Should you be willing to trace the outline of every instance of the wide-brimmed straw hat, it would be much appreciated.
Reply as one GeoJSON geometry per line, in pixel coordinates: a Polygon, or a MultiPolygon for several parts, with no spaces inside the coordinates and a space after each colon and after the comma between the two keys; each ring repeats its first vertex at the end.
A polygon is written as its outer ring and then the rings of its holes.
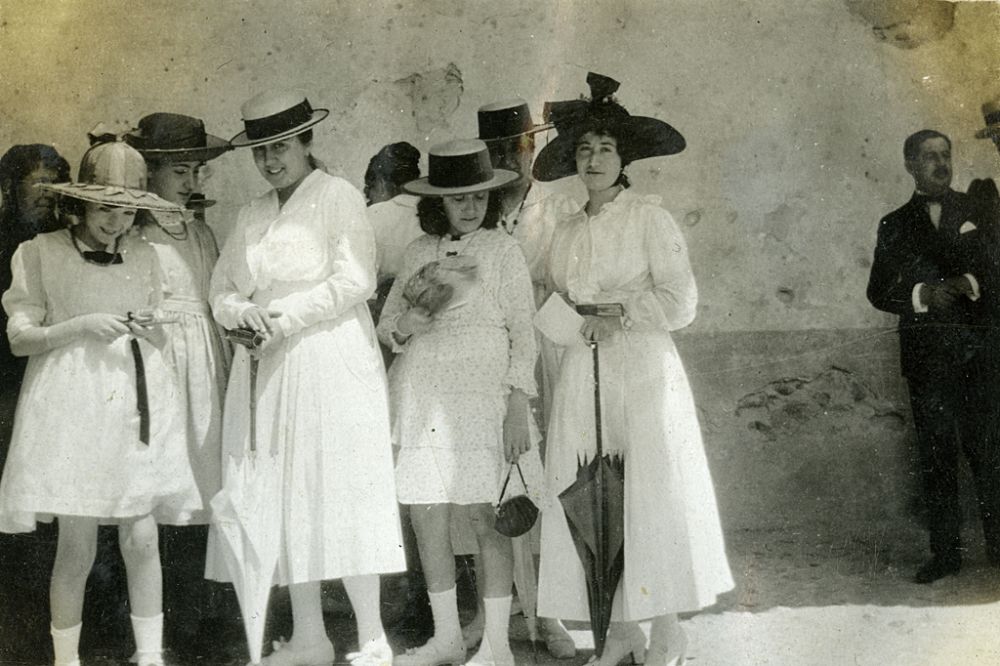
{"type": "Polygon", "coordinates": [[[424,196],[435,196],[458,195],[490,190],[509,184],[519,177],[515,172],[503,169],[493,169],[488,149],[485,143],[478,139],[458,139],[433,146],[428,152],[428,176],[411,181],[404,185],[404,189],[413,194],[424,196]]]}
{"type": "Polygon", "coordinates": [[[147,158],[187,162],[199,162],[211,160],[232,149],[231,144],[225,139],[207,133],[202,119],[180,114],[157,112],[148,115],[139,120],[138,127],[125,135],[125,141],[147,158]]]}
{"type": "Polygon", "coordinates": [[[975,136],[978,138],[992,138],[1000,137],[1000,100],[993,100],[982,104],[982,112],[986,127],[977,131],[975,136]]]}
{"type": "Polygon", "coordinates": [[[537,125],[533,122],[528,104],[523,98],[512,98],[486,104],[479,108],[477,114],[479,133],[478,139],[488,142],[514,138],[524,135],[536,133],[552,127],[548,124],[537,125]]]}
{"type": "Polygon", "coordinates": [[[271,143],[300,134],[329,116],[329,109],[313,109],[304,93],[294,90],[275,90],[262,92],[244,103],[241,108],[242,117],[245,129],[234,137],[230,142],[233,147],[249,147],[271,143]]]}
{"type": "Polygon", "coordinates": [[[655,118],[632,115],[612,97],[620,85],[618,81],[599,74],[589,73],[586,80],[591,90],[591,98],[557,102],[547,102],[543,112],[544,119],[554,125],[559,135],[543,148],[534,163],[533,174],[539,181],[550,181],[576,174],[575,148],[579,137],[596,127],[616,128],[618,153],[624,164],[646,158],[676,154],[684,150],[686,143],[681,133],[667,123],[655,118]]]}
{"type": "Polygon", "coordinates": [[[91,133],[93,144],[83,156],[78,174],[78,182],[55,184],[38,184],[36,187],[85,201],[113,206],[126,207],[165,212],[182,212],[183,208],[146,190],[147,175],[146,164],[141,154],[121,140],[106,134],[91,133]]]}

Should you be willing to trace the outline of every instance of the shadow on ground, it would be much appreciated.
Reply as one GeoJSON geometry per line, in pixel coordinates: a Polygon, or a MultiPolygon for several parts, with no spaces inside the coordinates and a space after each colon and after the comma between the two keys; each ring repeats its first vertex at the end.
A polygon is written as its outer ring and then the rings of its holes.
{"type": "MultiPolygon", "coordinates": [[[[692,666],[752,664],[923,664],[923,660],[898,661],[900,652],[920,638],[931,641],[935,630],[946,633],[931,648],[982,622],[1000,620],[1000,571],[986,565],[979,533],[969,528],[965,536],[970,547],[962,573],[926,587],[911,583],[910,578],[925,556],[925,533],[916,525],[854,527],[739,531],[728,535],[731,565],[738,582],[736,590],[722,596],[715,606],[683,619],[693,643],[692,666]],[[827,661],[830,650],[845,649],[845,661],[827,661]],[[879,652],[894,649],[891,656],[879,652]]],[[[49,525],[30,535],[0,536],[0,665],[23,666],[52,663],[48,631],[47,583],[54,550],[55,529],[49,525]]],[[[89,581],[81,650],[84,666],[124,666],[133,649],[122,566],[114,529],[102,528],[97,564],[89,581]]],[[[204,583],[210,591],[210,612],[201,611],[194,622],[189,608],[168,609],[166,644],[171,665],[242,666],[248,658],[235,598],[230,586],[204,583]]],[[[383,581],[383,617],[394,646],[399,650],[422,643],[431,633],[429,610],[419,574],[387,576],[383,581]]],[[[339,583],[324,584],[324,603],[328,629],[341,656],[356,647],[356,636],[348,599],[339,583]]],[[[521,616],[513,616],[511,630],[518,663],[577,665],[586,661],[591,640],[585,625],[570,625],[582,650],[575,660],[555,661],[542,648],[533,652],[521,616]]],[[[267,633],[270,640],[290,635],[291,615],[286,590],[274,590],[267,633]]],[[[460,603],[466,621],[473,614],[472,569],[466,560],[459,561],[460,603]]],[[[994,663],[992,653],[979,651],[956,661],[946,656],[942,663],[994,663]]]]}

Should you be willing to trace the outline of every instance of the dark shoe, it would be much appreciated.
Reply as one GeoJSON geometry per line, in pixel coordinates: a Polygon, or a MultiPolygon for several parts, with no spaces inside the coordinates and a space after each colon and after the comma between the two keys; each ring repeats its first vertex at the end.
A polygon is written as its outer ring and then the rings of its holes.
{"type": "Polygon", "coordinates": [[[914,581],[919,584],[928,584],[946,576],[957,574],[961,566],[961,560],[935,556],[918,570],[915,576],[914,581]]]}

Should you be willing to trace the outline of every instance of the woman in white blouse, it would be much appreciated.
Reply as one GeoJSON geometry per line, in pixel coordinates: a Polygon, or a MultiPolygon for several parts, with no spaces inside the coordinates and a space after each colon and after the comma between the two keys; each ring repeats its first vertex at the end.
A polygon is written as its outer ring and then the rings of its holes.
{"type": "MultiPolygon", "coordinates": [[[[226,244],[212,278],[211,303],[215,317],[226,329],[251,329],[265,339],[257,351],[256,382],[250,380],[250,351],[237,348],[227,391],[224,421],[224,457],[270,456],[280,477],[280,540],[275,580],[290,587],[294,625],[293,637],[262,661],[269,666],[301,666],[334,661],[334,649],[325,631],[320,602],[320,580],[342,577],[357,617],[360,652],[348,657],[356,664],[382,664],[393,659],[379,616],[379,574],[404,570],[392,465],[385,377],[366,301],[375,289],[375,248],[362,194],[348,183],[321,171],[311,153],[312,127],[329,113],[323,109],[313,109],[301,92],[265,92],[242,105],[245,130],[232,140],[234,147],[251,146],[256,167],[273,188],[241,209],[234,232],[226,244]]],[[[227,474],[224,486],[239,482],[238,476],[227,474]]]]}
{"type": "MultiPolygon", "coordinates": [[[[711,605],[719,594],[733,587],[693,398],[670,332],[690,324],[696,314],[697,292],[683,236],[658,197],[633,194],[623,170],[632,160],[681,152],[685,144],[682,135],[661,120],[630,115],[612,97],[618,82],[591,74],[592,99],[553,104],[551,116],[560,135],[543,149],[535,165],[535,177],[547,181],[577,173],[589,192],[587,206],[557,223],[548,261],[550,287],[577,304],[621,303],[625,316],[585,316],[579,344],[563,347],[549,425],[546,470],[549,491],[556,497],[576,480],[578,461],[591,457],[596,449],[592,353],[585,341],[599,341],[603,451],[624,457],[624,571],[612,607],[612,622],[599,666],[613,666],[630,652],[641,663],[673,666],[682,662],[687,641],[675,614],[711,605]],[[653,620],[649,652],[637,621],[653,620]]],[[[585,575],[576,555],[564,511],[543,512],[538,615],[577,620],[589,620],[585,575]]]]}

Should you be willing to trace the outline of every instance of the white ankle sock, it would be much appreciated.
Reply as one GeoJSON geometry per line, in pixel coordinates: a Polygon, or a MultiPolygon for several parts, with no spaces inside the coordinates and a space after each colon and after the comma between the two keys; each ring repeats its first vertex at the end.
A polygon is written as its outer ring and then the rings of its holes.
{"type": "Polygon", "coordinates": [[[163,614],[161,613],[155,616],[142,618],[130,614],[136,645],[137,666],[145,666],[151,663],[155,664],[162,663],[163,614]]]}
{"type": "Polygon", "coordinates": [[[442,592],[428,592],[434,624],[434,636],[432,640],[449,645],[464,645],[462,637],[458,612],[456,586],[442,592]]]}
{"type": "MultiPolygon", "coordinates": [[[[484,645],[488,645],[492,657],[501,658],[510,653],[509,638],[508,634],[512,596],[508,596],[483,599],[485,612],[484,645]]],[[[484,651],[481,646],[480,652],[484,651]]]]}
{"type": "Polygon", "coordinates": [[[363,646],[368,642],[386,641],[385,634],[381,621],[380,606],[380,581],[378,575],[364,575],[360,576],[344,577],[342,581],[347,592],[357,621],[358,639],[359,646],[363,646]]]}
{"type": "Polygon", "coordinates": [[[79,666],[78,649],[82,623],[66,629],[58,629],[54,626],[50,626],[50,631],[52,636],[54,653],[55,658],[54,662],[55,666],[79,666]]]}

